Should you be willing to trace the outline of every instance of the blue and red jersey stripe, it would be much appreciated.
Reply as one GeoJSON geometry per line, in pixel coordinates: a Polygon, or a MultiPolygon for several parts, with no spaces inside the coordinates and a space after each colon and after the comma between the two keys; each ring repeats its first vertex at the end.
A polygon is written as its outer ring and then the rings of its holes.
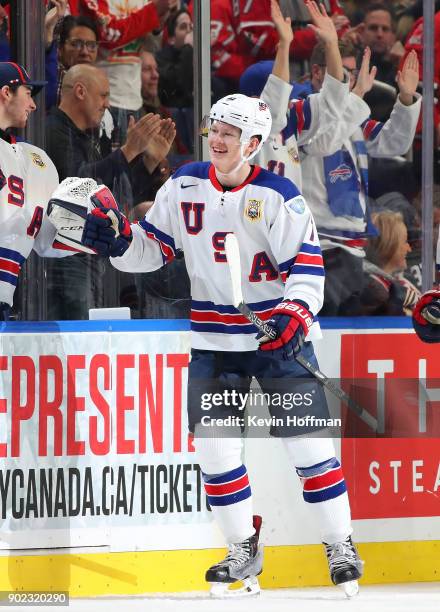
{"type": "MultiPolygon", "coordinates": [[[[207,332],[231,334],[237,333],[254,334],[258,332],[257,328],[246,319],[233,305],[215,304],[209,301],[202,301],[192,300],[191,317],[191,330],[199,332],[207,332]]],[[[281,295],[279,299],[270,300],[249,304],[249,307],[263,320],[268,320],[273,308],[282,300],[281,295]]]]}
{"type": "Polygon", "coordinates": [[[176,248],[175,243],[173,238],[164,232],[160,230],[150,223],[145,220],[139,221],[139,226],[143,229],[148,237],[154,240],[159,244],[161,251],[164,264],[169,262],[173,260],[176,254],[176,248]]]}
{"type": "Polygon", "coordinates": [[[367,140],[372,140],[378,136],[384,125],[383,123],[372,119],[368,119],[362,123],[361,127],[363,131],[364,137],[367,140]]]}
{"type": "Polygon", "coordinates": [[[9,283],[15,287],[17,285],[18,279],[22,264],[24,263],[26,258],[19,252],[6,248],[0,247],[0,281],[9,283]]]}

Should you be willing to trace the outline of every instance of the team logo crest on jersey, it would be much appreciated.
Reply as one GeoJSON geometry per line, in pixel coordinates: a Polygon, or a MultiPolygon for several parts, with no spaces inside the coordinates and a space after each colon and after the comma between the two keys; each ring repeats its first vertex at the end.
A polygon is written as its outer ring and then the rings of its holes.
{"type": "Polygon", "coordinates": [[[46,165],[40,155],[36,153],[32,153],[30,154],[31,156],[32,162],[39,167],[42,168],[46,167],[46,165]]]}
{"type": "Polygon", "coordinates": [[[340,164],[338,167],[330,171],[329,173],[330,183],[336,183],[339,179],[345,181],[349,179],[352,175],[352,169],[348,165],[344,164],[340,164]]]}
{"type": "Polygon", "coordinates": [[[266,111],[268,107],[266,103],[262,102],[259,102],[259,110],[262,111],[266,111]]]}
{"type": "Polygon", "coordinates": [[[286,203],[288,210],[294,212],[298,214],[303,214],[305,211],[305,201],[303,197],[299,195],[299,196],[294,197],[290,202],[286,203]]]}
{"type": "Polygon", "coordinates": [[[249,199],[246,206],[244,211],[245,217],[252,221],[258,221],[262,218],[263,208],[263,200],[249,199]]]}

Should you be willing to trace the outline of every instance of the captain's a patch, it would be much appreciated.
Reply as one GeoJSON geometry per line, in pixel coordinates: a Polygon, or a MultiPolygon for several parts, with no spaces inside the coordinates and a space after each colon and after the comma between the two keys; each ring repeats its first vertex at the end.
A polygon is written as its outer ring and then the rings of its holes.
{"type": "Polygon", "coordinates": [[[261,220],[263,213],[263,200],[249,199],[246,205],[245,209],[244,214],[247,219],[251,221],[257,221],[261,220]]]}

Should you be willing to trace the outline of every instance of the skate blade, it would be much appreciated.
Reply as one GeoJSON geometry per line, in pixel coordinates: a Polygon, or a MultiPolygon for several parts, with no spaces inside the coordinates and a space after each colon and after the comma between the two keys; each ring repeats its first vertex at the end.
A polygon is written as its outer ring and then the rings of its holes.
{"type": "Polygon", "coordinates": [[[210,596],[214,598],[222,599],[234,597],[243,597],[256,596],[260,594],[260,586],[257,577],[250,577],[242,580],[243,586],[239,588],[231,588],[234,584],[222,583],[211,583],[210,596]]]}
{"type": "Polygon", "coordinates": [[[344,592],[347,598],[351,598],[356,596],[359,592],[359,587],[357,579],[352,581],[350,581],[343,583],[337,586],[340,586],[344,592]]]}

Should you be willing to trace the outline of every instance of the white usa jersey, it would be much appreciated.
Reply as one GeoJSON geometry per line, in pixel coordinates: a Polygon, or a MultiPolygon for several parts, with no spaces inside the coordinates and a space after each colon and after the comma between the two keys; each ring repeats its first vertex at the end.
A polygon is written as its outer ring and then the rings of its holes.
{"type": "Polygon", "coordinates": [[[53,163],[44,151],[27,143],[11,143],[0,136],[0,301],[5,302],[12,306],[14,294],[21,268],[33,248],[40,256],[64,256],[68,253],[51,248],[56,231],[46,214],[47,203],[58,184],[58,175],[53,163]]]}
{"type": "MultiPolygon", "coordinates": [[[[232,288],[224,247],[225,235],[232,232],[236,235],[240,245],[243,293],[246,303],[264,320],[268,319],[272,310],[283,298],[301,300],[307,303],[312,313],[316,315],[322,306],[324,279],[323,263],[316,228],[310,211],[299,191],[291,181],[255,166],[247,180],[241,185],[225,193],[217,180],[213,165],[208,162],[197,162],[182,166],[158,191],[154,204],[141,223],[132,225],[133,241],[122,257],[110,259],[113,265],[123,271],[138,272],[155,270],[173,259],[180,248],[184,251],[186,265],[191,282],[192,309],[191,316],[192,346],[199,349],[230,351],[251,351],[258,347],[255,337],[258,330],[236,310],[232,303],[232,288]]],[[[312,339],[315,332],[310,331],[308,339],[312,339]]],[[[318,324],[314,324],[315,330],[319,332],[318,324]]]]}

